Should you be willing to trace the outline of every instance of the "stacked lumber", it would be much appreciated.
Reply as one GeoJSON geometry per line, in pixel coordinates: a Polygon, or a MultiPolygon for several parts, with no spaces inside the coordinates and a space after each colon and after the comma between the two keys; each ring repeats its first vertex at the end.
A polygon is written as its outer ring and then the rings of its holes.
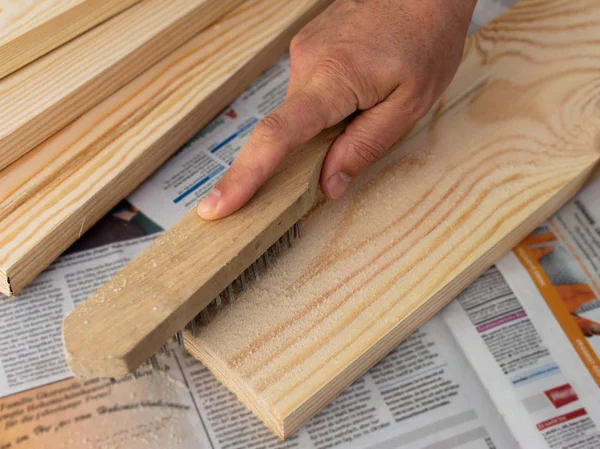
{"type": "MultiPolygon", "coordinates": [[[[53,107],[69,118],[60,119],[50,112],[49,119],[70,122],[3,170],[0,177],[0,291],[9,295],[19,291],[100,218],[147,177],[215,115],[237,97],[255,78],[284,52],[295,32],[328,4],[328,0],[304,0],[293,2],[278,0],[178,0],[171,2],[144,0],[90,32],[94,34],[114,20],[120,20],[119,27],[129,27],[122,17],[137,8],[149,8],[146,18],[171,24],[170,32],[156,34],[158,25],[140,28],[142,54],[169,53],[115,92],[107,88],[99,94],[95,75],[90,78],[96,87],[83,87],[84,97],[91,94],[101,101],[78,116],[62,110],[80,107],[73,103],[71,92],[53,99],[53,107]],[[226,10],[243,3],[175,49],[171,43],[188,21],[198,21],[207,25],[226,10]]],[[[94,45],[87,33],[0,81],[0,97],[15,94],[1,89],[2,83],[11,83],[23,76],[22,71],[29,71],[41,81],[46,70],[38,71],[45,58],[70,55],[64,48],[70,45],[78,53],[83,46],[94,45]]],[[[39,120],[34,118],[13,137],[21,143],[40,140],[39,120]],[[25,132],[29,125],[35,133],[25,132]]],[[[102,87],[115,76],[130,78],[140,56],[136,56],[101,82],[102,87]]],[[[30,104],[23,101],[24,112],[11,123],[27,118],[30,104]]],[[[11,121],[3,107],[0,115],[11,121]]],[[[105,45],[112,45],[110,40],[100,38],[105,45]]],[[[116,64],[128,59],[127,52],[116,64]]],[[[31,102],[34,95],[23,91],[31,102]]],[[[135,21],[143,19],[138,10],[135,21]]]]}
{"type": "Polygon", "coordinates": [[[55,133],[173,51],[207,26],[237,5],[241,4],[243,0],[143,0],[91,30],[31,63],[0,81],[0,169],[9,164],[55,133]]]}
{"type": "Polygon", "coordinates": [[[459,74],[433,113],[422,124],[421,128],[366,174],[341,201],[322,204],[302,222],[303,237],[233,303],[226,306],[195,337],[185,334],[186,347],[280,437],[286,438],[423,323],[576,192],[597,163],[600,132],[600,45],[600,4],[595,0],[524,1],[470,38],[459,74]]]}
{"type": "Polygon", "coordinates": [[[0,78],[5,76],[88,30],[107,19],[119,13],[140,0],[34,0],[30,1],[18,0],[9,0],[2,2],[0,10],[0,78]]]}

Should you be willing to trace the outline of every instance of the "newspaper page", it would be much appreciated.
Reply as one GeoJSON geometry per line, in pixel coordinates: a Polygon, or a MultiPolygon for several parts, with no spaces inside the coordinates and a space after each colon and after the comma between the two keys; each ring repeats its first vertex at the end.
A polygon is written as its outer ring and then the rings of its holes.
{"type": "Polygon", "coordinates": [[[499,411],[518,440],[528,447],[569,448],[600,447],[600,400],[598,355],[600,350],[600,299],[598,286],[600,262],[600,228],[597,224],[600,217],[600,178],[589,186],[544,224],[539,227],[516,248],[463,292],[443,313],[445,321],[490,394],[499,411]]]}
{"type": "MultiPolygon", "coordinates": [[[[198,362],[176,345],[168,354],[159,354],[160,370],[141,367],[136,373],[113,382],[103,379],[74,379],[68,371],[62,351],[61,319],[199,201],[227,168],[257,122],[284,98],[289,74],[289,60],[286,55],[165,164],[163,168],[97,224],[17,297],[0,301],[0,448],[295,448],[462,448],[466,449],[536,447],[525,444],[506,419],[509,414],[499,411],[493,392],[446,319],[440,315],[421,328],[348,389],[291,438],[282,443],[198,362]]],[[[478,4],[471,29],[479,27],[513,1],[488,0],[478,4]]]]}
{"type": "Polygon", "coordinates": [[[159,354],[160,372],[144,366],[132,375],[113,383],[104,379],[84,380],[71,378],[62,353],[61,322],[64,315],[72,310],[197,202],[228,164],[246,139],[249,127],[281,101],[288,78],[289,59],[285,57],[181,150],[143,186],[96,225],[22,293],[0,303],[0,448],[117,448],[155,448],[170,447],[193,448],[333,448],[514,448],[518,446],[474,372],[454,343],[443,320],[434,319],[409,338],[290,439],[282,443],[201,365],[182,349],[175,346],[169,354],[159,354]]]}

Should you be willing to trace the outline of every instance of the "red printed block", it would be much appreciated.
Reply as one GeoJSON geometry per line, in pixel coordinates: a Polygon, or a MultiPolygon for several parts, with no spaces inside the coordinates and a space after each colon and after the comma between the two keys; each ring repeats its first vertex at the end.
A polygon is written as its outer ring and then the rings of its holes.
{"type": "Polygon", "coordinates": [[[577,418],[587,415],[587,411],[583,408],[578,409],[566,414],[538,423],[537,426],[538,430],[542,431],[553,426],[564,423],[577,418]]]}
{"type": "Polygon", "coordinates": [[[558,387],[545,391],[545,394],[552,403],[555,408],[559,408],[563,406],[578,400],[578,397],[575,391],[570,384],[565,384],[558,387]]]}

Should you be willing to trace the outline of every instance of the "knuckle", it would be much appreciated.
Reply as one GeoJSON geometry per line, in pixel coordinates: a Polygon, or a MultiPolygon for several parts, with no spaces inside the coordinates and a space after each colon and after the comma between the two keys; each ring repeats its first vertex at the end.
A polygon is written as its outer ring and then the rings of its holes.
{"type": "Polygon", "coordinates": [[[346,80],[353,72],[352,68],[355,64],[354,57],[351,52],[343,48],[331,49],[326,56],[324,56],[317,66],[317,71],[322,75],[334,79],[346,80]]]}
{"type": "Polygon", "coordinates": [[[260,164],[250,164],[240,159],[234,162],[226,173],[226,175],[231,182],[236,185],[245,186],[254,191],[266,180],[266,174],[263,168],[260,164]]]}
{"type": "Polygon", "coordinates": [[[282,117],[275,113],[271,113],[259,121],[254,131],[256,137],[265,142],[271,142],[282,139],[285,135],[284,128],[285,130],[285,124],[282,117]]]}
{"type": "Polygon", "coordinates": [[[314,48],[315,43],[310,34],[304,30],[302,30],[298,33],[291,39],[289,49],[290,53],[290,57],[292,61],[297,60],[304,61],[314,56],[315,53],[314,48]]]}
{"type": "Polygon", "coordinates": [[[304,40],[301,32],[300,32],[293,37],[290,43],[290,52],[293,56],[294,55],[302,51],[303,48],[303,44],[304,40]]]}
{"type": "Polygon", "coordinates": [[[413,94],[411,101],[411,105],[409,117],[411,119],[415,122],[419,120],[426,115],[431,108],[435,102],[438,96],[434,88],[430,86],[430,87],[422,90],[417,93],[413,94]]]}
{"type": "Polygon", "coordinates": [[[371,165],[379,159],[387,149],[384,145],[374,139],[366,138],[355,138],[352,143],[349,144],[348,149],[349,154],[361,167],[365,167],[371,165]]]}

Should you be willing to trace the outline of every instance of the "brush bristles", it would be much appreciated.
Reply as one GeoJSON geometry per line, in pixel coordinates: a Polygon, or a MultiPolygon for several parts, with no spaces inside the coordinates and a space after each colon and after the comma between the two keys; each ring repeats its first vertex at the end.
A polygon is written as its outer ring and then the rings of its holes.
{"type": "MultiPolygon", "coordinates": [[[[186,328],[194,338],[200,330],[201,326],[206,325],[210,322],[211,316],[217,313],[223,307],[224,301],[234,302],[236,291],[246,291],[249,282],[260,280],[260,272],[270,269],[274,259],[278,257],[282,253],[283,247],[292,248],[294,240],[300,238],[300,225],[297,223],[281,237],[262,255],[258,258],[237,278],[222,291],[212,302],[187,324],[186,328]]],[[[161,368],[155,353],[144,365],[149,365],[158,370],[161,368]]],[[[173,336],[173,340],[180,346],[184,345],[183,330],[178,332],[173,336]]],[[[161,349],[161,353],[168,353],[169,349],[166,343],[161,349]]],[[[111,378],[111,383],[115,380],[111,378]]]]}

